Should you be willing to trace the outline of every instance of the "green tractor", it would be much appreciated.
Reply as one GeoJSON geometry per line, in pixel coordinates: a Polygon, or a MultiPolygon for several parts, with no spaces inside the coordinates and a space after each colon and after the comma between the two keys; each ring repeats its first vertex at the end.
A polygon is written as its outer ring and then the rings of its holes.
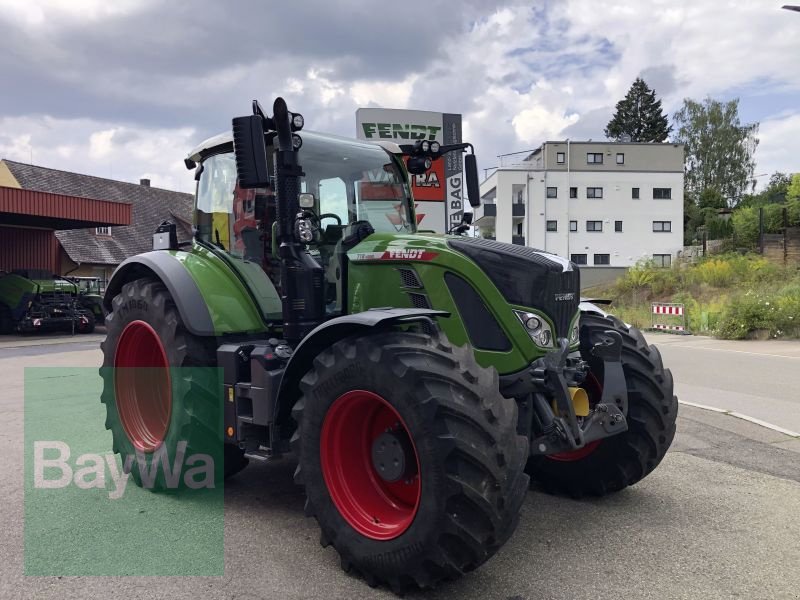
{"type": "Polygon", "coordinates": [[[78,286],[73,282],[44,270],[36,269],[23,269],[0,273],[0,335],[17,332],[25,334],[30,333],[54,331],[73,331],[79,333],[90,333],[94,331],[96,319],[92,311],[81,304],[78,286]]]}
{"type": "MultiPolygon", "coordinates": [[[[579,298],[579,268],[560,257],[534,249],[464,236],[468,221],[448,236],[418,232],[409,180],[447,152],[465,153],[470,144],[444,146],[426,139],[406,145],[370,143],[303,131],[304,120],[278,97],[271,117],[254,101],[252,115],[233,119],[233,133],[211,138],[185,159],[197,178],[193,242],[179,246],[172,225],[163,224],[154,236],[154,251],[128,259],[115,272],[105,295],[107,334],[103,347],[107,425],[135,483],[157,489],[171,486],[165,477],[142,478],[164,452],[203,452],[210,439],[224,445],[224,476],[235,474],[252,459],[272,460],[292,451],[298,462],[294,480],[306,490],[305,512],[318,520],[322,546],[333,545],[344,569],[399,592],[411,587],[430,587],[474,569],[491,557],[513,534],[531,477],[545,490],[574,497],[603,495],[639,482],[659,464],[673,440],[678,407],[670,371],[664,368],[659,353],[638,331],[579,298]],[[170,376],[170,367],[205,367],[222,375],[217,387],[183,369],[170,376]]],[[[474,207],[479,199],[475,154],[465,154],[465,184],[474,207]]]]}
{"type": "Polygon", "coordinates": [[[96,321],[102,323],[105,318],[105,310],[103,304],[103,298],[101,282],[99,277],[81,276],[71,276],[65,278],[77,285],[78,295],[77,299],[79,306],[89,311],[93,314],[96,321]]]}

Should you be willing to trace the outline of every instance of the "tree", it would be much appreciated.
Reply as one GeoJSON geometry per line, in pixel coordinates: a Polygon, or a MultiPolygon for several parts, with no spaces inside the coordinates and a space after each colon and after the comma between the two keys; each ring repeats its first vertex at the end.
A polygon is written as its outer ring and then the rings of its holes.
{"type": "Polygon", "coordinates": [[[779,172],[775,172],[770,177],[769,182],[765,189],[756,194],[745,195],[738,206],[763,206],[771,204],[781,204],[786,201],[789,187],[791,184],[792,176],[779,172]]]}
{"type": "Polygon", "coordinates": [[[755,163],[753,157],[758,141],[757,137],[758,123],[741,124],[738,114],[738,98],[727,102],[721,102],[708,97],[702,103],[686,98],[682,107],[673,117],[678,130],[673,142],[685,144],[685,186],[687,193],[695,200],[708,188],[714,188],[724,196],[730,206],[736,206],[746,190],[752,183],[755,163]]]}
{"type": "Polygon", "coordinates": [[[727,206],[724,196],[715,188],[709,187],[702,191],[698,198],[697,204],[700,209],[719,209],[726,208],[727,206]]]}
{"type": "Polygon", "coordinates": [[[796,173],[792,175],[791,182],[787,187],[786,195],[786,199],[790,201],[793,200],[800,200],[800,173],[796,173]]]}
{"type": "Polygon", "coordinates": [[[655,91],[649,88],[642,78],[636,78],[625,97],[616,104],[615,114],[609,122],[605,130],[606,137],[618,141],[649,142],[664,142],[671,131],[667,117],[662,111],[661,100],[656,98],[655,91]]]}

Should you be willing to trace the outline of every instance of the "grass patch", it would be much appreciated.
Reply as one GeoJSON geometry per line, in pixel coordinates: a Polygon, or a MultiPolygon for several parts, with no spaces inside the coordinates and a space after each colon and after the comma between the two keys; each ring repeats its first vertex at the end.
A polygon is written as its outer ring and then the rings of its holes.
{"type": "Polygon", "coordinates": [[[651,302],[684,303],[686,311],[688,328],[694,333],[705,333],[728,339],[745,339],[755,337],[788,338],[800,338],[800,270],[796,267],[781,267],[757,255],[730,254],[710,257],[693,264],[677,264],[670,268],[656,268],[649,262],[640,262],[611,286],[593,290],[594,295],[609,297],[614,301],[614,313],[627,322],[641,328],[651,327],[651,302]]]}

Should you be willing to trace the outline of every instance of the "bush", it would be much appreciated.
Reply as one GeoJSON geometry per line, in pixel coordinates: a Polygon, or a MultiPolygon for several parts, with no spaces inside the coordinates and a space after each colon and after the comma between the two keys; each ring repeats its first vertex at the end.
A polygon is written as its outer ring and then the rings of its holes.
{"type": "Polygon", "coordinates": [[[748,291],[732,298],[718,323],[717,334],[725,339],[745,339],[758,330],[768,331],[769,337],[797,337],[800,333],[800,284],[791,284],[780,289],[776,292],[748,291]]]}

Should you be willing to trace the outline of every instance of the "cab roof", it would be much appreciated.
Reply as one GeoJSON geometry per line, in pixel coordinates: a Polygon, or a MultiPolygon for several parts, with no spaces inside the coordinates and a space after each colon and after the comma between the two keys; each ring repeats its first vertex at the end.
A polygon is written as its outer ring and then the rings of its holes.
{"type": "MultiPolygon", "coordinates": [[[[199,162],[209,155],[228,151],[232,151],[232,132],[224,132],[209,138],[202,142],[197,146],[188,154],[188,158],[192,161],[199,162]]],[[[304,130],[300,134],[302,138],[321,139],[346,142],[350,144],[355,143],[362,144],[368,146],[378,146],[393,154],[400,154],[401,150],[398,144],[390,140],[372,141],[367,141],[304,130]]]]}

